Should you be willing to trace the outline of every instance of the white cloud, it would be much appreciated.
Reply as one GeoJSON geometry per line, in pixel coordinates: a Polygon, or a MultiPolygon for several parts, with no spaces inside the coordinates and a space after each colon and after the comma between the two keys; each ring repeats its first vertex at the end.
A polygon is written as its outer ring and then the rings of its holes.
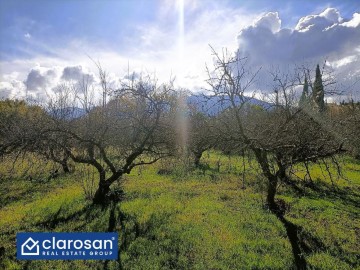
{"type": "Polygon", "coordinates": [[[0,62],[1,68],[7,69],[1,73],[9,74],[15,71],[20,73],[20,78],[27,82],[29,91],[39,91],[44,88],[52,88],[54,84],[62,80],[79,79],[83,73],[92,74],[97,74],[96,65],[89,59],[88,55],[96,61],[99,61],[104,69],[115,74],[112,80],[115,85],[121,77],[134,70],[140,73],[148,73],[155,74],[161,82],[167,82],[172,76],[177,78],[176,82],[178,86],[196,90],[205,86],[205,63],[213,61],[209,44],[218,49],[226,47],[233,51],[237,48],[236,32],[250,23],[258,15],[249,13],[245,10],[227,7],[222,3],[184,0],[185,7],[184,36],[179,37],[179,27],[180,9],[174,1],[165,0],[154,22],[134,26],[136,35],[124,39],[127,49],[123,51],[118,51],[99,45],[97,41],[89,41],[80,38],[75,40],[69,41],[61,47],[52,46],[40,39],[28,39],[26,47],[20,49],[25,53],[34,57],[27,59],[17,59],[0,62]],[[68,68],[59,73],[56,78],[51,78],[45,70],[34,67],[36,63],[41,63],[41,67],[59,67],[68,68]]]}
{"type": "MultiPolygon", "coordinates": [[[[246,11],[242,9],[229,8],[218,2],[192,1],[185,1],[185,7],[184,36],[179,35],[179,24],[174,27],[170,28],[163,24],[164,20],[160,19],[158,23],[144,26],[140,31],[142,40],[145,44],[137,46],[130,60],[131,66],[140,69],[155,71],[162,81],[167,80],[172,75],[176,75],[176,85],[187,88],[193,90],[198,90],[206,86],[205,81],[206,77],[205,70],[205,63],[212,63],[212,57],[209,45],[218,50],[225,47],[232,51],[237,48],[236,34],[240,29],[251,23],[257,14],[250,14],[246,11]]],[[[165,17],[169,16],[169,9],[175,18],[180,17],[175,11],[179,11],[176,7],[175,1],[167,1],[164,9],[167,12],[161,12],[165,17]]]]}
{"type": "Polygon", "coordinates": [[[329,8],[318,15],[311,15],[301,18],[294,29],[280,28],[280,20],[276,13],[267,13],[251,26],[245,28],[241,30],[238,36],[239,48],[239,53],[245,55],[249,55],[254,63],[260,65],[265,65],[268,63],[283,63],[287,64],[310,59],[315,59],[323,57],[327,57],[329,61],[334,61],[354,54],[357,47],[360,43],[360,28],[359,24],[360,20],[359,14],[354,14],[354,17],[350,20],[342,22],[343,21],[337,9],[329,8]]]}
{"type": "Polygon", "coordinates": [[[4,99],[8,98],[13,99],[20,99],[24,98],[25,90],[25,86],[23,82],[14,78],[10,80],[12,81],[1,81],[0,84],[0,99],[4,99]]]}
{"type": "Polygon", "coordinates": [[[319,29],[320,30],[326,29],[326,28],[339,23],[343,20],[340,15],[339,11],[334,8],[327,8],[321,13],[317,15],[309,15],[301,18],[295,28],[295,30],[301,32],[305,32],[309,30],[314,27],[319,29]]]}
{"type": "Polygon", "coordinates": [[[10,98],[12,95],[13,88],[11,84],[7,82],[0,82],[0,99],[3,99],[10,98]]]}
{"type": "Polygon", "coordinates": [[[345,57],[338,60],[333,61],[328,63],[331,67],[336,68],[340,68],[351,63],[359,60],[359,56],[357,55],[352,55],[345,57]]]}
{"type": "Polygon", "coordinates": [[[360,23],[360,13],[354,13],[353,16],[354,17],[350,20],[342,23],[341,25],[345,27],[352,27],[354,28],[359,27],[360,23]]]}
{"type": "MultiPolygon", "coordinates": [[[[257,20],[251,25],[242,29],[238,35],[238,44],[239,48],[238,53],[242,56],[248,56],[251,64],[256,67],[263,66],[265,70],[272,66],[276,66],[288,68],[294,64],[301,65],[305,63],[322,64],[326,59],[328,62],[328,67],[334,70],[337,75],[336,79],[340,86],[345,82],[356,81],[359,75],[360,67],[360,14],[355,13],[351,19],[346,20],[341,17],[339,10],[332,8],[328,8],[316,15],[310,15],[300,18],[294,29],[281,28],[281,20],[276,12],[267,13],[257,20]]],[[[266,79],[266,74],[262,77],[266,79]]]]}
{"type": "Polygon", "coordinates": [[[61,79],[65,80],[66,81],[74,81],[78,82],[84,79],[85,79],[90,83],[94,82],[95,80],[95,76],[90,72],[86,70],[80,65],[76,66],[69,66],[64,68],[62,74],[61,79]]]}
{"type": "Polygon", "coordinates": [[[281,21],[279,17],[278,12],[269,12],[262,16],[254,22],[253,27],[264,28],[269,30],[273,33],[275,33],[279,31],[281,26],[281,21]]]}
{"type": "Polygon", "coordinates": [[[24,96],[26,88],[24,84],[20,79],[19,81],[19,75],[21,75],[17,72],[13,72],[9,74],[2,74],[0,77],[0,99],[13,98],[22,99],[24,96]]]}
{"type": "MultiPolygon", "coordinates": [[[[13,72],[5,74],[1,74],[0,79],[0,98],[18,98],[33,97],[33,98],[45,100],[54,93],[57,85],[64,83],[80,83],[84,77],[87,79],[87,83],[96,83],[94,74],[81,65],[77,66],[61,66],[57,65],[45,67],[38,64],[32,64],[32,67],[28,71],[23,74],[19,72],[13,72]],[[22,79],[23,75],[26,77],[22,79]]],[[[113,80],[113,74],[109,74],[109,78],[113,80]]],[[[32,63],[26,63],[27,66],[32,63]]],[[[21,64],[18,63],[16,66],[21,64]]]]}
{"type": "Polygon", "coordinates": [[[59,67],[54,67],[48,68],[38,65],[34,67],[33,67],[28,74],[26,79],[25,82],[26,87],[29,92],[35,92],[45,90],[52,86],[55,81],[56,83],[59,79],[59,67]]]}
{"type": "Polygon", "coordinates": [[[314,62],[326,58],[333,68],[345,71],[353,76],[360,67],[358,47],[360,43],[360,14],[355,13],[351,19],[343,19],[337,9],[329,8],[318,14],[305,16],[298,21],[292,28],[282,28],[281,17],[276,11],[262,14],[251,14],[245,9],[229,7],[222,2],[210,1],[196,1],[184,0],[185,7],[184,36],[179,36],[179,9],[174,1],[164,0],[164,4],[158,14],[155,22],[134,26],[135,32],[130,38],[124,39],[126,49],[122,51],[111,49],[96,42],[79,39],[68,41],[61,47],[51,46],[42,40],[31,38],[27,38],[27,46],[22,50],[33,57],[26,59],[16,59],[0,62],[0,81],[11,83],[11,73],[20,82],[25,81],[29,91],[35,93],[45,93],[46,89],[53,89],[57,83],[79,81],[84,76],[88,76],[97,84],[97,68],[88,56],[100,62],[103,68],[111,73],[111,84],[115,85],[129,72],[157,74],[160,82],[168,81],[171,75],[178,77],[177,85],[194,91],[206,86],[205,63],[212,63],[212,58],[209,43],[218,51],[226,47],[230,52],[239,49],[240,54],[250,56],[252,65],[265,67],[278,64],[291,64],[310,60],[314,62]],[[13,72],[17,72],[16,77],[13,72]]]}

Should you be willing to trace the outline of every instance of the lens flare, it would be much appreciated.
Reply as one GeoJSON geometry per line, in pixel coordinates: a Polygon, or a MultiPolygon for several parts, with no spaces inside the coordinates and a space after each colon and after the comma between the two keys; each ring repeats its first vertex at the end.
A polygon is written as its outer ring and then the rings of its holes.
{"type": "MultiPolygon", "coordinates": [[[[177,0],[178,22],[178,29],[177,52],[177,82],[180,88],[184,81],[184,46],[185,40],[184,4],[184,0],[177,0]]],[[[187,154],[188,132],[188,121],[187,114],[188,110],[187,105],[187,98],[186,93],[180,93],[178,100],[177,123],[178,135],[178,144],[182,153],[184,156],[187,154]]]]}

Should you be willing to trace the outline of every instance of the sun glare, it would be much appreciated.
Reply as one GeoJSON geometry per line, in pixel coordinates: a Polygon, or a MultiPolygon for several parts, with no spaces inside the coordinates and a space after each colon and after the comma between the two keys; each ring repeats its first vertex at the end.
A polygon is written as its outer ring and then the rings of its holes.
{"type": "Polygon", "coordinates": [[[184,41],[185,37],[184,22],[184,0],[179,0],[177,1],[178,21],[178,28],[177,49],[177,75],[177,79],[179,86],[183,82],[184,76],[184,41]]]}

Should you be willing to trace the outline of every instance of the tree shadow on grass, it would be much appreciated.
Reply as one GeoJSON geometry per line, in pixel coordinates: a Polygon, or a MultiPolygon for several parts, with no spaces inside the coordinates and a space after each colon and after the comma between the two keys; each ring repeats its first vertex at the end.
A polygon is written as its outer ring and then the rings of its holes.
{"type": "Polygon", "coordinates": [[[301,227],[292,223],[292,222],[288,221],[284,216],[283,210],[281,210],[278,204],[275,209],[270,209],[270,210],[279,220],[283,225],[285,227],[287,236],[290,242],[292,248],[293,258],[294,256],[295,269],[302,270],[307,268],[307,263],[302,248],[303,245],[301,240],[299,236],[299,232],[301,231],[301,227]]]}
{"type": "MultiPolygon", "coordinates": [[[[284,211],[277,205],[276,209],[270,210],[276,216],[286,229],[287,236],[291,244],[293,254],[295,263],[295,269],[301,270],[303,269],[307,269],[307,263],[305,257],[313,253],[320,252],[326,252],[331,251],[321,240],[305,230],[302,226],[297,225],[291,222],[284,217],[284,211]]],[[[354,263],[345,256],[341,256],[341,260],[354,267],[355,267],[354,263]]],[[[338,250],[339,255],[344,253],[340,250],[338,250]]]]}
{"type": "Polygon", "coordinates": [[[61,216],[61,215],[63,211],[62,205],[55,213],[51,215],[45,220],[34,224],[35,226],[42,227],[46,229],[51,230],[55,229],[58,224],[62,223],[66,223],[72,220],[76,220],[80,218],[83,215],[85,215],[85,219],[88,219],[93,209],[92,205],[88,205],[83,208],[69,215],[65,216],[61,216]]]}
{"type": "Polygon", "coordinates": [[[335,189],[332,185],[325,183],[320,183],[313,187],[308,187],[311,189],[312,193],[306,196],[309,198],[316,199],[321,198],[325,198],[331,201],[332,200],[339,201],[342,205],[349,206],[356,208],[358,208],[360,203],[360,192],[355,192],[350,188],[336,187],[335,189]]]}
{"type": "MultiPolygon", "coordinates": [[[[348,187],[340,187],[332,184],[319,181],[306,182],[304,181],[298,181],[290,179],[285,183],[299,196],[305,196],[310,199],[323,199],[325,198],[330,201],[334,200],[339,201],[342,205],[349,206],[356,208],[360,205],[360,188],[358,193],[352,189],[348,187]]],[[[357,218],[360,217],[354,213],[357,218]]]]}
{"type": "MultiPolygon", "coordinates": [[[[119,223],[121,226],[121,228],[123,228],[122,219],[122,215],[120,211],[119,212],[118,217],[116,217],[116,202],[112,202],[108,207],[110,208],[109,215],[107,232],[114,232],[116,231],[116,227],[119,223]]],[[[118,246],[118,269],[123,269],[122,266],[120,254],[122,245],[121,244],[119,248],[118,246]]],[[[110,260],[105,260],[103,264],[103,269],[109,269],[109,266],[110,260]]]]}
{"type": "MultiPolygon", "coordinates": [[[[102,206],[98,206],[90,204],[86,206],[80,210],[73,213],[67,216],[61,216],[64,208],[60,207],[58,210],[45,220],[37,223],[34,225],[36,226],[44,228],[48,230],[52,230],[56,228],[60,224],[69,222],[73,220],[77,220],[84,215],[85,220],[89,220],[91,218],[91,214],[96,207],[101,207],[101,211],[109,211],[109,215],[107,232],[112,232],[116,231],[117,225],[122,223],[123,215],[120,213],[116,214],[116,207],[117,203],[115,202],[102,206]]],[[[118,261],[119,265],[118,269],[122,269],[121,265],[120,256],[120,249],[119,247],[118,256],[118,261]]],[[[110,261],[106,260],[103,264],[103,269],[109,269],[108,265],[110,261]]],[[[77,229],[81,230],[81,226],[78,226],[77,229]]],[[[120,226],[123,227],[123,225],[120,226]]]]}

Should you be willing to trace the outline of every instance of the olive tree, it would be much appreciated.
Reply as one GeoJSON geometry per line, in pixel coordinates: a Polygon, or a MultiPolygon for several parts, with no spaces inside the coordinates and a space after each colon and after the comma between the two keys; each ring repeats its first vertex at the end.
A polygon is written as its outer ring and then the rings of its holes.
{"type": "Polygon", "coordinates": [[[343,140],[337,134],[334,122],[326,115],[317,113],[313,111],[309,112],[297,107],[293,95],[296,84],[296,77],[292,77],[288,74],[283,75],[273,72],[273,79],[276,98],[276,102],[272,108],[255,108],[249,105],[249,99],[244,95],[251,91],[260,70],[252,72],[247,64],[246,58],[240,58],[238,54],[231,56],[225,50],[221,56],[213,49],[214,63],[214,69],[208,69],[210,90],[210,95],[222,99],[226,105],[217,120],[221,130],[220,134],[222,140],[226,142],[234,148],[251,150],[263,174],[267,180],[267,204],[270,210],[276,212],[278,208],[275,199],[277,188],[279,181],[287,182],[289,168],[296,164],[306,162],[314,162],[320,159],[333,156],[343,150],[343,140]]]}
{"type": "Polygon", "coordinates": [[[204,152],[210,149],[215,146],[216,140],[216,133],[213,132],[213,117],[207,115],[203,112],[199,111],[195,106],[190,106],[188,120],[189,118],[189,150],[192,154],[195,167],[200,167],[200,160],[204,152]]]}
{"type": "Polygon", "coordinates": [[[38,138],[42,131],[42,126],[40,123],[46,122],[47,114],[39,105],[30,105],[24,101],[10,100],[0,101],[0,157],[3,156],[13,154],[19,155],[28,152],[34,152],[38,150],[39,146],[39,142],[38,138]]]}
{"type": "MultiPolygon", "coordinates": [[[[138,79],[133,78],[122,82],[121,87],[114,91],[112,100],[99,106],[94,106],[86,113],[80,117],[58,117],[54,114],[42,138],[44,143],[55,145],[63,150],[65,154],[76,163],[81,163],[93,166],[98,173],[99,179],[98,187],[93,198],[93,203],[103,203],[107,201],[111,185],[125,174],[129,174],[134,167],[153,163],[165,156],[169,155],[168,146],[170,137],[168,128],[170,104],[169,100],[172,90],[172,83],[159,85],[148,77],[142,77],[138,79]]],[[[53,111],[58,111],[57,102],[53,102],[53,111]]]]}
{"type": "Polygon", "coordinates": [[[275,199],[279,183],[289,184],[289,175],[294,165],[302,163],[306,164],[332,157],[342,152],[345,140],[340,134],[337,122],[327,113],[314,110],[307,110],[298,106],[294,94],[297,86],[295,77],[287,73],[283,74],[276,72],[272,74],[275,98],[275,102],[271,108],[260,108],[249,105],[249,99],[244,95],[254,90],[253,86],[259,71],[251,72],[245,58],[240,58],[238,54],[234,56],[230,55],[225,51],[221,56],[213,50],[214,60],[214,69],[208,69],[210,90],[210,95],[223,100],[226,105],[218,116],[217,123],[219,131],[219,140],[225,142],[234,149],[245,149],[252,152],[267,183],[267,192],[266,199],[269,210],[276,215],[283,224],[292,247],[295,263],[297,269],[306,269],[306,263],[298,236],[300,230],[298,226],[285,219],[281,205],[277,203],[275,199]]]}
{"type": "Polygon", "coordinates": [[[343,102],[342,104],[333,106],[329,108],[329,112],[333,118],[337,119],[338,122],[341,129],[341,135],[346,139],[345,148],[349,151],[351,155],[357,159],[360,159],[360,139],[359,135],[360,129],[360,103],[355,103],[352,99],[347,103],[343,102]]]}

